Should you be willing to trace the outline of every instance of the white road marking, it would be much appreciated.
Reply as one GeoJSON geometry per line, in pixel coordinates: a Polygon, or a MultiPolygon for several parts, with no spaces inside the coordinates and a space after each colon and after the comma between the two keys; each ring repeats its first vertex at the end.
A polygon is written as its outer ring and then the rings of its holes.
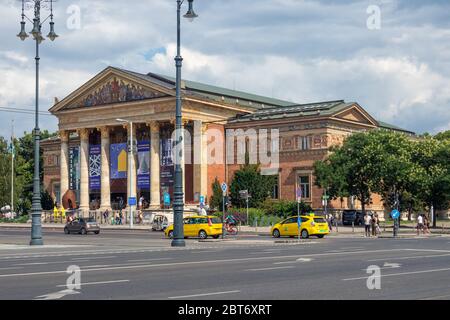
{"type": "Polygon", "coordinates": [[[300,258],[293,261],[276,262],[275,261],[274,265],[285,264],[295,263],[300,262],[310,262],[314,259],[310,258],[300,258]]]}
{"type": "Polygon", "coordinates": [[[14,270],[18,269],[22,269],[25,267],[6,267],[4,268],[0,268],[0,270],[9,270],[14,269],[14,270]]]}
{"type": "Polygon", "coordinates": [[[265,268],[251,269],[247,269],[243,271],[266,271],[270,270],[285,269],[290,269],[295,267],[293,266],[286,266],[284,267],[275,267],[265,268]]]}
{"type": "Polygon", "coordinates": [[[234,293],[238,293],[241,291],[239,290],[232,290],[234,291],[229,291],[217,292],[209,293],[197,294],[181,296],[168,297],[168,299],[180,299],[194,297],[206,296],[215,295],[227,294],[234,293]]]}
{"type": "Polygon", "coordinates": [[[450,298],[450,295],[439,295],[441,296],[426,297],[428,298],[419,299],[422,300],[434,300],[439,299],[450,298]]]}
{"type": "MultiPolygon", "coordinates": [[[[395,263],[385,263],[383,267],[380,268],[381,270],[392,269],[400,268],[401,266],[401,264],[395,263]]],[[[363,268],[365,269],[360,269],[363,271],[367,271],[367,268],[363,268]]]]}
{"type": "MultiPolygon", "coordinates": [[[[398,257],[392,257],[388,259],[395,260],[404,260],[413,259],[428,258],[443,257],[450,256],[450,254],[443,254],[441,255],[434,255],[420,256],[416,256],[398,257]]],[[[366,260],[369,262],[382,261],[386,260],[386,258],[382,259],[376,259],[366,260]]]]}
{"type": "Polygon", "coordinates": [[[443,252],[450,253],[450,250],[446,250],[432,249],[404,249],[402,250],[411,251],[428,252],[443,252]]]}
{"type": "MultiPolygon", "coordinates": [[[[130,282],[130,280],[113,280],[111,281],[103,281],[97,282],[83,283],[79,284],[82,286],[93,285],[108,284],[117,283],[130,282]]],[[[57,285],[57,287],[65,287],[68,285],[57,285]]]]}
{"type": "MultiPolygon", "coordinates": [[[[450,268],[444,268],[442,269],[437,269],[425,270],[410,272],[398,273],[390,274],[384,275],[386,274],[381,274],[380,277],[388,277],[404,275],[416,274],[427,273],[437,272],[450,271],[450,268]]],[[[353,278],[341,279],[344,281],[360,280],[369,278],[366,275],[365,277],[361,277],[353,278]]]]}
{"type": "Polygon", "coordinates": [[[82,260],[89,260],[100,259],[104,259],[117,258],[117,256],[108,256],[104,257],[97,257],[81,258],[72,258],[71,260],[75,261],[82,260]]]}
{"type": "Polygon", "coordinates": [[[174,258],[156,258],[152,259],[145,259],[129,260],[126,261],[130,262],[148,262],[152,261],[165,260],[171,260],[174,258]]]}
{"type": "Polygon", "coordinates": [[[72,290],[66,289],[61,291],[52,293],[46,295],[42,295],[35,298],[34,300],[55,300],[60,299],[67,295],[79,294],[80,292],[72,290]]]}

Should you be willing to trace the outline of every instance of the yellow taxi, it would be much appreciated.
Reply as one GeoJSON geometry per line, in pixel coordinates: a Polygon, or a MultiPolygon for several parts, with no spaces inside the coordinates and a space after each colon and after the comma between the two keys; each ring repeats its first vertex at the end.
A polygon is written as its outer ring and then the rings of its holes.
{"type": "MultiPolygon", "coordinates": [[[[193,237],[198,237],[201,239],[205,239],[210,236],[216,239],[222,234],[222,222],[220,218],[215,216],[191,216],[183,219],[184,233],[184,238],[193,237]]],[[[174,225],[172,224],[165,229],[165,233],[166,237],[173,238],[174,234],[174,225]]]]}
{"type": "MultiPolygon", "coordinates": [[[[327,222],[324,217],[312,214],[308,215],[301,215],[300,235],[304,240],[310,236],[316,236],[322,238],[326,235],[330,233],[329,227],[327,222]]],[[[298,216],[292,216],[274,225],[271,229],[271,235],[276,238],[283,236],[287,236],[294,237],[299,235],[298,216]]]]}

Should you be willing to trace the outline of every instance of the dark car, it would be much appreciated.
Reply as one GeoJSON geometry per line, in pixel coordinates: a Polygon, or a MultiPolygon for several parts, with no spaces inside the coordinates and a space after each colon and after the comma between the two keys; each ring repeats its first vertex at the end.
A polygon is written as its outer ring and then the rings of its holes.
{"type": "Polygon", "coordinates": [[[64,229],[65,234],[76,233],[83,234],[87,234],[88,232],[92,232],[96,234],[100,234],[100,228],[97,222],[92,218],[77,218],[72,221],[67,223],[64,229]]]}
{"type": "Polygon", "coordinates": [[[354,210],[344,210],[342,214],[342,221],[343,225],[352,225],[353,222],[354,224],[355,225],[363,225],[364,223],[364,216],[362,212],[354,210]]]}

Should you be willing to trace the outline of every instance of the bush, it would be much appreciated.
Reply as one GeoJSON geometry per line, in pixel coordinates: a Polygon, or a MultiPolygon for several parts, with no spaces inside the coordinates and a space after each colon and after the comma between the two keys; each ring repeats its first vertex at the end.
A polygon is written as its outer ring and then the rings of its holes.
{"type": "MultiPolygon", "coordinates": [[[[298,208],[298,204],[296,201],[282,200],[272,200],[268,199],[262,204],[262,208],[266,213],[266,215],[273,216],[283,217],[283,218],[294,215],[297,215],[298,208]]],[[[300,213],[303,214],[313,211],[309,204],[302,202],[300,204],[300,213]]]]}

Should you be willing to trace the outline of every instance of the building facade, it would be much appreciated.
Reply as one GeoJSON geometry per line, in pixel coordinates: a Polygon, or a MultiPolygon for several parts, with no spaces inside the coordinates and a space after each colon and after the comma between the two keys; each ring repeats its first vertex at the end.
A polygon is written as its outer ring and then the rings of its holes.
{"type": "MultiPolygon", "coordinates": [[[[41,142],[44,153],[44,187],[58,203],[67,206],[65,198],[70,194],[75,202],[70,205],[84,210],[95,209],[114,209],[130,195],[130,184],[134,185],[137,197],[144,197],[150,209],[158,209],[164,205],[164,194],[171,196],[173,189],[173,148],[175,113],[175,79],[151,73],[144,74],[108,67],[61,101],[56,100],[50,112],[59,119],[59,135],[41,142]],[[134,143],[135,152],[128,163],[129,136],[134,143]]],[[[273,191],[273,198],[295,200],[298,188],[302,190],[304,200],[314,208],[322,208],[323,190],[315,186],[312,168],[314,161],[325,159],[331,146],[342,144],[346,137],[356,131],[370,130],[380,127],[402,130],[377,121],[357,103],[347,103],[343,101],[333,101],[309,104],[295,104],[290,102],[217,87],[190,81],[182,81],[182,108],[184,131],[183,181],[186,205],[197,205],[201,195],[208,199],[212,194],[212,183],[216,179],[230,183],[235,172],[241,165],[242,154],[246,153],[260,162],[257,155],[264,153],[274,155],[272,151],[277,150],[277,161],[261,165],[263,174],[275,175],[278,182],[273,191]],[[251,139],[261,140],[261,136],[268,148],[261,150],[262,143],[252,146],[251,139]]],[[[360,205],[349,199],[331,200],[328,206],[335,209],[356,208],[360,205]]],[[[369,209],[380,211],[384,209],[380,198],[374,194],[369,209]]]]}

